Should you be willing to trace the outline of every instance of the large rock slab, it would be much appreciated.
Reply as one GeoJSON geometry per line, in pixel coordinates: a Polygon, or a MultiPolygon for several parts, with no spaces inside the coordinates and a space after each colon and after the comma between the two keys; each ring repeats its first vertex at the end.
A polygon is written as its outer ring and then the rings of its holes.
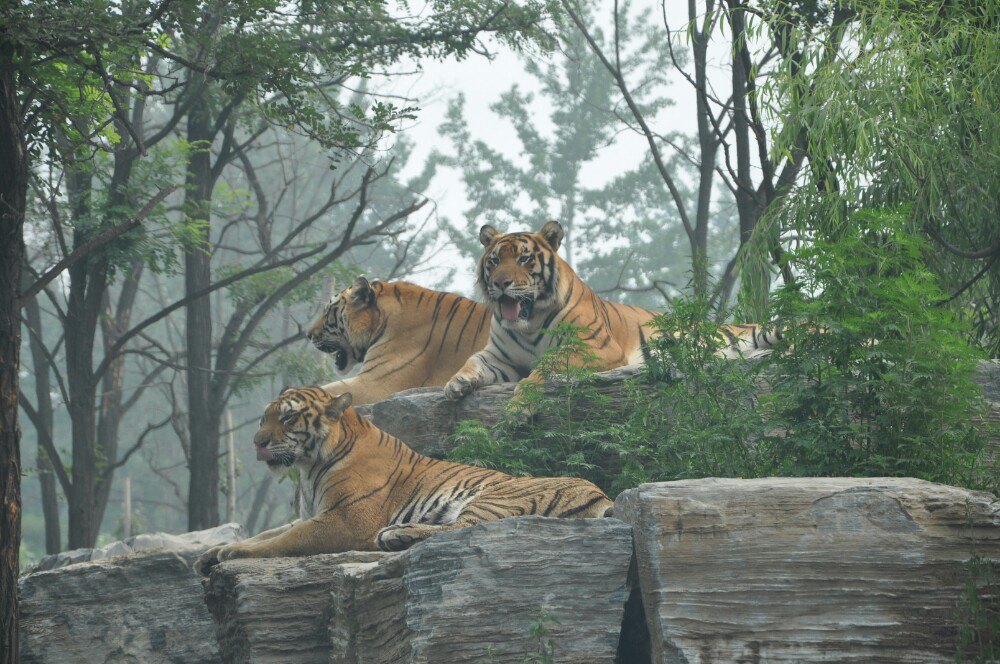
{"type": "Polygon", "coordinates": [[[191,568],[192,561],[204,550],[199,544],[179,551],[163,551],[71,565],[64,568],[25,575],[20,581],[20,637],[22,661],[26,663],[107,662],[168,662],[183,663],[220,661],[213,622],[204,604],[200,578],[191,568]]]}
{"type": "Polygon", "coordinates": [[[240,524],[233,522],[208,529],[177,534],[159,532],[137,535],[96,548],[80,548],[46,556],[37,563],[31,571],[41,571],[61,568],[76,563],[107,559],[149,551],[159,550],[182,551],[193,548],[207,549],[220,544],[226,544],[242,540],[245,536],[243,528],[240,524]]]}
{"type": "Polygon", "coordinates": [[[225,662],[272,662],[276,664],[287,662],[328,662],[330,655],[328,628],[330,617],[331,593],[337,582],[335,576],[390,555],[374,552],[350,552],[293,558],[253,559],[228,561],[214,568],[206,588],[205,601],[215,621],[218,640],[225,662]]]}
{"type": "Polygon", "coordinates": [[[339,664],[465,663],[470,662],[522,663],[527,655],[548,648],[554,661],[576,664],[614,663],[628,591],[628,569],[632,554],[631,528],[616,519],[568,520],[524,517],[487,523],[437,535],[401,554],[353,553],[295,559],[247,560],[227,561],[216,568],[209,582],[208,603],[217,621],[224,659],[235,662],[327,662],[339,664]],[[551,619],[541,621],[547,634],[538,638],[536,629],[542,609],[551,619]]]}
{"type": "Polygon", "coordinates": [[[958,647],[958,604],[968,579],[967,562],[973,554],[1000,560],[1000,503],[991,495],[912,479],[784,478],[751,480],[712,479],[646,484],[618,496],[614,515],[633,525],[638,570],[654,661],[691,663],[748,661],[925,662],[953,661],[958,647]]]}
{"type": "MultiPolygon", "coordinates": [[[[463,420],[478,420],[488,425],[494,425],[503,414],[505,404],[512,398],[516,383],[501,383],[480,388],[457,402],[445,398],[442,387],[415,388],[397,393],[380,402],[357,406],[355,410],[369,419],[380,429],[398,437],[419,452],[446,450],[450,447],[449,437],[453,434],[456,424],[463,420]]],[[[622,395],[626,388],[625,381],[639,376],[642,370],[641,365],[631,365],[596,374],[594,386],[599,392],[613,399],[622,395]]],[[[545,413],[537,413],[536,420],[543,427],[549,416],[545,413]]]]}
{"type": "MultiPolygon", "coordinates": [[[[479,420],[491,427],[501,417],[504,405],[511,399],[515,386],[514,382],[485,386],[458,401],[447,400],[441,387],[415,388],[397,393],[380,402],[356,407],[358,412],[372,420],[377,427],[402,439],[419,452],[449,449],[452,445],[450,439],[458,422],[464,420],[479,420]]],[[[635,389],[656,389],[651,385],[630,386],[629,382],[639,377],[642,371],[641,365],[631,365],[596,374],[594,388],[610,403],[625,403],[627,396],[635,389]]],[[[1000,360],[979,362],[975,378],[982,388],[988,406],[982,420],[995,426],[1000,424],[1000,360]]],[[[538,426],[544,427],[552,416],[542,412],[535,416],[538,426]]],[[[1000,454],[1000,439],[993,433],[990,444],[995,454],[1000,454]]],[[[680,373],[674,372],[672,377],[677,380],[684,380],[680,373]]],[[[767,393],[767,385],[760,384],[761,393],[767,393]]],[[[552,391],[557,388],[549,384],[545,389],[552,391]]]]}

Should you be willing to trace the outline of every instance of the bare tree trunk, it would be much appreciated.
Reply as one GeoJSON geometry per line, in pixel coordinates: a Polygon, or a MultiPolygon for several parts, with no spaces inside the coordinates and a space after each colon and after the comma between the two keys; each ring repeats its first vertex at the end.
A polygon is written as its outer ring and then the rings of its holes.
{"type": "Polygon", "coordinates": [[[0,289],[0,490],[3,494],[0,498],[0,663],[19,662],[17,581],[19,572],[19,550],[21,538],[21,476],[19,410],[20,314],[19,299],[23,253],[23,236],[24,214],[28,180],[27,153],[19,103],[15,88],[16,47],[4,27],[0,25],[0,289]]]}
{"type": "MultiPolygon", "coordinates": [[[[61,536],[60,519],[56,487],[56,479],[53,468],[54,463],[61,463],[59,459],[51,460],[44,448],[42,441],[45,435],[51,441],[54,437],[53,425],[54,417],[51,396],[50,370],[40,336],[42,332],[40,307],[36,298],[30,298],[24,305],[25,318],[30,329],[34,331],[29,337],[29,346],[31,353],[35,384],[36,411],[37,415],[35,425],[37,432],[37,465],[41,493],[45,530],[46,554],[58,553],[61,549],[61,536]]],[[[24,287],[30,286],[28,276],[22,273],[22,283],[24,287]]]]}
{"type": "Polygon", "coordinates": [[[230,523],[236,521],[236,467],[235,450],[232,415],[228,407],[225,412],[225,424],[227,431],[227,498],[226,521],[230,523]]]}
{"type": "Polygon", "coordinates": [[[266,473],[260,483],[256,486],[252,503],[246,519],[245,526],[248,535],[254,534],[258,519],[260,518],[262,509],[266,502],[271,487],[273,483],[273,477],[270,473],[266,473]]]}
{"type": "MultiPolygon", "coordinates": [[[[68,545],[70,549],[94,546],[100,521],[94,522],[95,486],[98,472],[97,443],[96,381],[93,360],[95,336],[107,284],[106,270],[101,259],[84,258],[69,267],[70,285],[65,328],[66,379],[69,395],[68,409],[71,421],[72,449],[72,485],[68,496],[68,545]]],[[[87,241],[81,230],[90,214],[91,175],[80,169],[69,169],[67,175],[67,192],[75,226],[73,247],[79,247],[87,241]]]]}
{"type": "Polygon", "coordinates": [[[131,478],[127,476],[124,480],[123,489],[124,494],[123,499],[123,538],[131,537],[132,533],[132,511],[131,478]]]}
{"type": "MultiPolygon", "coordinates": [[[[188,496],[188,530],[199,530],[219,525],[218,497],[219,489],[218,459],[219,455],[219,417],[212,407],[212,325],[210,296],[193,299],[186,307],[186,332],[188,379],[188,402],[190,449],[190,480],[188,496]]],[[[202,96],[191,108],[188,115],[187,137],[192,150],[189,161],[186,182],[185,209],[190,219],[201,224],[199,246],[185,250],[185,294],[189,296],[208,287],[211,281],[210,252],[210,210],[212,191],[211,154],[209,149],[214,135],[208,102],[202,96]]]]}

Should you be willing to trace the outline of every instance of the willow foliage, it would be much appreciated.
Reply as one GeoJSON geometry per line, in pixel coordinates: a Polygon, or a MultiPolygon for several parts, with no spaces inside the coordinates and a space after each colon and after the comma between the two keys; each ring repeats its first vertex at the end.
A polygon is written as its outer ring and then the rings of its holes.
{"type": "MultiPolygon", "coordinates": [[[[958,311],[972,323],[976,338],[995,354],[1000,348],[996,325],[1000,310],[1000,141],[1000,3],[996,0],[981,2],[864,0],[834,5],[853,12],[843,43],[832,31],[824,37],[788,40],[797,47],[810,45],[775,74],[759,93],[775,129],[776,151],[804,150],[809,167],[786,198],[767,214],[758,231],[758,247],[779,232],[786,244],[822,237],[835,240],[851,225],[852,212],[860,208],[907,205],[909,229],[932,239],[928,260],[958,311]],[[832,43],[841,43],[837,58],[824,58],[832,43]]],[[[765,2],[764,20],[779,22],[791,35],[805,28],[823,31],[823,21],[804,21],[797,14],[827,3],[765,2]]]]}

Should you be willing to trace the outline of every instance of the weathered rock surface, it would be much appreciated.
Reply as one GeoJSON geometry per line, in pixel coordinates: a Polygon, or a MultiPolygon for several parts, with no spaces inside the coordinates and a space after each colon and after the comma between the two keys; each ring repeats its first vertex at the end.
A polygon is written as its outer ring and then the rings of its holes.
{"type": "Polygon", "coordinates": [[[330,597],[336,581],[334,577],[359,565],[369,564],[389,555],[375,552],[351,552],[294,558],[231,560],[214,568],[206,589],[205,601],[216,624],[218,640],[225,662],[325,662],[329,660],[330,647],[327,633],[330,619],[330,597]]]}
{"type": "MultiPolygon", "coordinates": [[[[505,404],[512,398],[516,383],[501,383],[480,388],[458,401],[451,401],[444,396],[442,387],[416,388],[399,392],[380,402],[356,407],[357,411],[372,421],[378,428],[400,438],[417,451],[448,448],[448,438],[454,431],[456,423],[463,420],[479,420],[488,425],[494,424],[501,417],[505,404]]],[[[641,369],[640,365],[632,365],[597,374],[595,386],[600,392],[613,396],[618,395],[625,389],[624,380],[639,376],[641,369]]],[[[543,426],[546,419],[546,413],[539,413],[535,419],[543,426]]]]}
{"type": "Polygon", "coordinates": [[[614,515],[633,525],[639,576],[655,662],[691,663],[751,661],[922,662],[953,661],[957,649],[957,604],[969,577],[965,564],[973,554],[1000,560],[1000,504],[994,496],[912,479],[789,478],[750,480],[712,479],[646,484],[618,496],[614,515]]]}
{"type": "MultiPolygon", "coordinates": [[[[397,393],[381,402],[357,407],[359,412],[370,419],[381,429],[402,439],[419,452],[448,449],[450,438],[458,421],[473,419],[492,425],[499,419],[505,405],[513,395],[515,383],[504,383],[481,388],[457,402],[448,400],[440,387],[417,388],[397,393]]],[[[975,380],[983,387],[985,397],[991,406],[983,418],[995,425],[1000,424],[1000,360],[981,361],[975,380]]],[[[625,381],[641,374],[641,366],[632,365],[597,374],[595,388],[614,402],[621,399],[624,392],[629,389],[625,381]]],[[[535,417],[540,426],[544,426],[547,418],[546,413],[540,413],[535,417]]],[[[1000,440],[992,439],[993,448],[1000,453],[1000,440]]]]}
{"type": "Polygon", "coordinates": [[[31,571],[41,571],[55,569],[82,562],[93,561],[134,554],[146,551],[160,550],[181,551],[197,547],[203,550],[216,545],[241,541],[245,537],[243,527],[237,523],[228,523],[209,529],[180,534],[158,533],[141,534],[97,548],[83,548],[66,551],[44,557],[31,571]]]}
{"type": "Polygon", "coordinates": [[[632,552],[630,527],[615,519],[567,520],[526,517],[487,523],[438,535],[402,554],[354,553],[296,559],[227,561],[214,570],[209,586],[208,603],[218,623],[222,653],[227,662],[312,662],[389,664],[404,663],[523,662],[526,654],[540,652],[541,645],[531,632],[542,608],[556,620],[546,624],[554,650],[554,661],[579,664],[615,661],[628,587],[627,574],[632,552]]]}
{"type": "Polygon", "coordinates": [[[181,551],[162,551],[73,565],[55,570],[38,572],[22,577],[20,582],[21,612],[21,652],[24,663],[108,662],[173,662],[180,663],[220,661],[213,622],[204,603],[200,579],[191,569],[191,563],[205,548],[191,545],[181,551]]]}

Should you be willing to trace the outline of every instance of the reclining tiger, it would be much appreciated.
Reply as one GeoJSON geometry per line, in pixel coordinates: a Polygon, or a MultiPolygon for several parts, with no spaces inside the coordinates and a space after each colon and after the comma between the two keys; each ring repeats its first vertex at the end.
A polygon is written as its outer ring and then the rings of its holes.
{"type": "Polygon", "coordinates": [[[361,362],[361,372],[356,376],[327,384],[324,388],[333,393],[351,392],[357,405],[379,401],[398,391],[420,386],[443,386],[471,355],[485,346],[489,335],[491,310],[484,305],[455,294],[430,290],[402,281],[390,282],[372,281],[360,277],[349,287],[334,296],[305,334],[316,347],[334,357],[338,372],[345,373],[361,362]]]}
{"type": "Polygon", "coordinates": [[[218,562],[241,558],[260,558],[371,550],[400,551],[436,533],[512,516],[535,515],[565,518],[600,518],[609,515],[613,504],[598,487],[582,479],[513,477],[500,472],[431,458],[417,453],[400,440],[381,431],[351,408],[352,394],[334,395],[319,387],[287,388],[266,408],[254,440],[257,457],[278,474],[297,468],[301,493],[299,520],[242,541],[209,549],[195,562],[195,570],[206,576],[218,562]]]}
{"type": "MultiPolygon", "coordinates": [[[[484,385],[525,379],[530,382],[541,383],[541,376],[531,368],[558,339],[544,332],[564,322],[587,329],[583,339],[602,370],[643,361],[647,353],[646,342],[657,333],[652,321],[658,314],[648,309],[604,300],[588,287],[557,253],[565,233],[558,222],[550,221],[538,233],[522,232],[502,234],[489,224],[481,227],[479,237],[484,250],[477,264],[477,284],[493,314],[486,347],[471,356],[445,386],[445,395],[455,400],[484,385]]],[[[727,342],[719,353],[728,358],[747,356],[771,346],[781,334],[766,331],[760,325],[721,325],[718,332],[727,342]]],[[[519,384],[515,400],[521,392],[519,384]]]]}

